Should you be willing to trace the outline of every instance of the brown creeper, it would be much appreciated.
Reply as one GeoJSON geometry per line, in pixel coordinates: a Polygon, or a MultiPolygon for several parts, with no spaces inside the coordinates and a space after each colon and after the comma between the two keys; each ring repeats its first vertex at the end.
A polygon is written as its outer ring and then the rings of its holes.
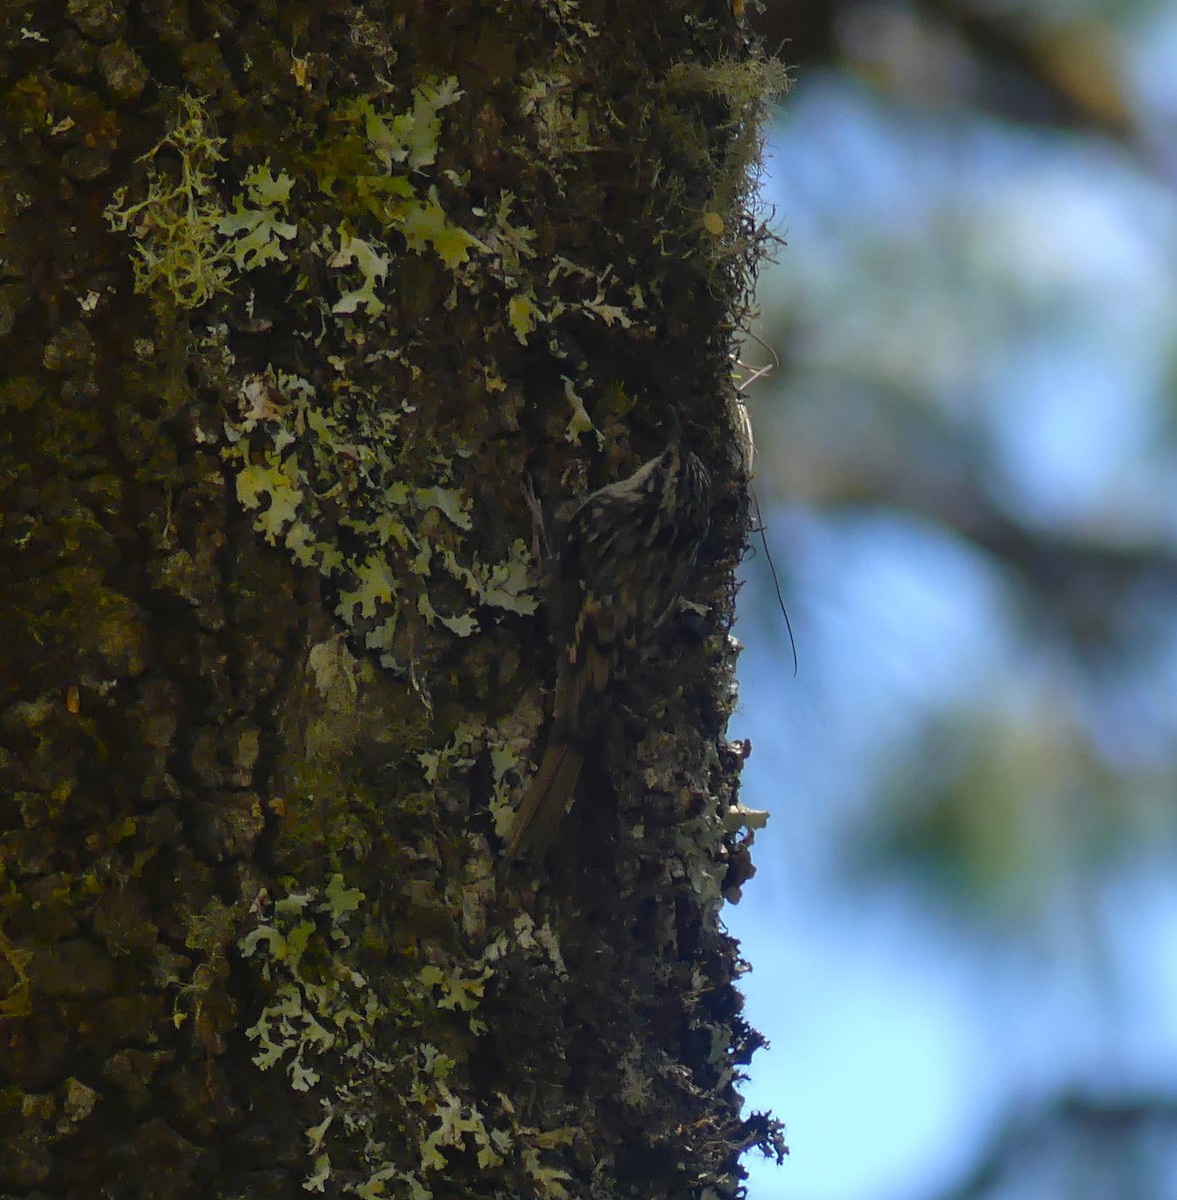
{"type": "Polygon", "coordinates": [[[654,634],[675,608],[709,524],[710,480],[699,459],[681,446],[677,432],[665,450],[626,478],[591,493],[571,516],[560,553],[551,598],[553,627],[560,644],[552,725],[542,762],[516,814],[504,859],[508,864],[524,850],[542,852],[549,844],[574,792],[587,744],[600,721],[600,701],[610,684],[650,651],[654,634]]]}

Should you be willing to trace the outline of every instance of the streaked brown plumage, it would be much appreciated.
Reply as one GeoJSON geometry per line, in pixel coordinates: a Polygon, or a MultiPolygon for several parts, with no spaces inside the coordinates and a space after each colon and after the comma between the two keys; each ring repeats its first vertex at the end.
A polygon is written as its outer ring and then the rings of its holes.
{"type": "Polygon", "coordinates": [[[549,845],[573,795],[586,749],[600,723],[601,700],[613,680],[620,678],[650,650],[656,632],[676,606],[709,523],[710,488],[708,474],[696,456],[683,448],[676,434],[666,449],[627,477],[589,495],[570,518],[560,555],[551,599],[553,624],[560,646],[552,724],[544,756],[515,817],[504,858],[508,864],[522,853],[542,854],[549,845]]]}

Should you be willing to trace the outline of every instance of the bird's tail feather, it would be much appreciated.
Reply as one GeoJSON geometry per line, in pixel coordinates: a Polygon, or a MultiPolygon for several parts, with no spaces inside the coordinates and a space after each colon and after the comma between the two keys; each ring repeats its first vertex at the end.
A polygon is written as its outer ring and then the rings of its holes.
{"type": "Polygon", "coordinates": [[[574,791],[583,763],[583,752],[566,742],[556,742],[547,747],[539,768],[516,814],[503,861],[508,866],[521,854],[543,854],[552,841],[574,791]]]}

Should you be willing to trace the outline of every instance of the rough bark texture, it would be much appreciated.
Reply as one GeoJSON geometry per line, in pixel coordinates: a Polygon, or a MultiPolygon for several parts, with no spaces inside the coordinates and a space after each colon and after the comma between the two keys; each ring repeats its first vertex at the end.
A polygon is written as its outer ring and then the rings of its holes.
{"type": "Polygon", "coordinates": [[[0,1194],[64,1197],[197,1196],[731,1196],[743,1146],[780,1147],[772,1121],[741,1118],[736,1083],[758,1040],[740,1018],[737,949],[718,924],[722,893],[747,877],[735,792],[739,758],[723,739],[732,701],[732,578],[747,528],[743,472],[733,441],[728,353],[762,236],[746,204],[768,71],[725,4],[546,0],[485,5],[32,0],[0,9],[0,508],[0,624],[0,1194]],[[544,631],[544,580],[524,478],[554,532],[568,503],[662,448],[671,406],[713,478],[713,521],[685,615],[621,692],[548,864],[495,880],[502,838],[541,744],[555,658],[544,631]]]}

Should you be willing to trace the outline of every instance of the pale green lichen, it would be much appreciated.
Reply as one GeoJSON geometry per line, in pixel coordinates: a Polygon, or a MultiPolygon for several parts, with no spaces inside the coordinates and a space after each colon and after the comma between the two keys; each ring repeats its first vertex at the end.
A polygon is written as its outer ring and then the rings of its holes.
{"type": "Polygon", "coordinates": [[[232,211],[219,219],[217,231],[231,239],[229,252],[238,270],[249,271],[274,260],[285,261],[287,256],[281,245],[282,241],[294,239],[298,226],[280,219],[279,213],[288,205],[294,180],[284,173],[278,176],[272,174],[267,163],[246,173],[243,181],[246,186],[246,194],[235,197],[232,211]]]}
{"type": "Polygon", "coordinates": [[[266,163],[249,170],[243,177],[245,191],[234,198],[232,210],[226,210],[217,188],[216,165],[223,160],[224,139],[217,134],[201,100],[183,93],[178,99],[178,111],[169,132],[138,161],[146,163],[146,196],[131,203],[126,186],[117,190],[103,212],[112,230],[130,233],[133,239],[133,266],[136,291],[152,295],[158,301],[167,299],[182,309],[198,309],[229,288],[235,271],[249,271],[286,256],[281,243],[295,238],[297,227],[279,216],[288,204],[294,180],[285,174],[274,176],[266,163]]]}
{"type": "Polygon", "coordinates": [[[350,629],[362,631],[365,643],[387,668],[403,667],[394,650],[406,598],[426,624],[438,624],[461,637],[480,629],[480,621],[471,611],[446,611],[433,601],[424,586],[406,591],[407,580],[414,576],[425,582],[434,575],[457,582],[473,604],[493,610],[528,613],[536,609],[530,558],[523,543],[516,539],[503,562],[484,563],[462,538],[473,527],[469,498],[456,484],[453,461],[435,458],[436,482],[422,487],[404,482],[403,443],[397,435],[398,408],[387,401],[364,407],[349,396],[325,406],[306,379],[272,370],[247,381],[240,398],[241,417],[225,427],[225,455],[236,464],[236,490],[243,507],[255,512],[255,526],[272,542],[285,545],[295,560],[337,583],[336,612],[350,629]],[[352,551],[347,555],[340,549],[344,534],[352,551]]]}
{"type": "MultiPolygon", "coordinates": [[[[473,1014],[479,1009],[486,983],[493,973],[488,967],[470,977],[464,977],[448,974],[435,965],[428,965],[418,973],[418,980],[427,991],[432,994],[438,1007],[473,1014]]],[[[468,1018],[470,1033],[478,1036],[487,1032],[486,1022],[472,1015],[468,1018]]]]}
{"type": "Polygon", "coordinates": [[[572,57],[582,51],[586,40],[593,39],[599,36],[599,32],[594,24],[579,15],[580,6],[577,0],[540,0],[536,7],[550,20],[555,24],[562,37],[561,51],[567,56],[572,57]]]}
{"type": "Polygon", "coordinates": [[[30,976],[27,969],[33,957],[32,952],[16,947],[0,929],[0,960],[5,966],[9,979],[6,990],[0,997],[0,1020],[28,1017],[32,1012],[30,976]]]}
{"type": "Polygon", "coordinates": [[[192,96],[181,95],[179,113],[170,131],[139,160],[147,164],[147,195],[140,201],[128,203],[128,188],[119,188],[103,213],[114,231],[130,231],[134,239],[133,264],[136,291],[166,295],[180,308],[198,308],[226,289],[232,270],[232,255],[218,226],[225,212],[215,188],[215,164],[222,160],[223,138],[216,136],[202,104],[192,96]],[[166,147],[179,159],[178,179],[155,162],[166,147]]]}
{"type": "Polygon", "coordinates": [[[593,131],[592,113],[578,100],[573,74],[570,69],[548,67],[543,69],[531,68],[521,76],[519,91],[519,106],[521,114],[533,122],[540,153],[551,162],[566,162],[570,168],[579,156],[599,149],[593,131]]]}
{"type": "Polygon", "coordinates": [[[455,563],[450,566],[450,570],[459,572],[469,591],[483,603],[499,610],[525,615],[532,615],[537,610],[531,554],[523,539],[516,539],[509,548],[505,559],[492,563],[482,563],[476,556],[472,558],[470,570],[462,569],[455,563]]]}
{"type": "Polygon", "coordinates": [[[489,806],[500,836],[505,836],[513,818],[519,783],[532,768],[530,754],[534,746],[536,731],[545,714],[537,707],[531,710],[522,708],[502,725],[491,725],[483,721],[459,722],[443,747],[418,753],[418,760],[424,770],[426,782],[433,787],[466,771],[484,754],[488,755],[491,766],[491,794],[489,806]]]}
{"type": "Polygon", "coordinates": [[[485,245],[476,237],[450,222],[440,204],[436,188],[430,188],[424,201],[408,208],[400,219],[400,229],[408,248],[415,251],[432,249],[449,269],[453,270],[466,263],[473,248],[486,249],[485,245]]]}
{"type": "Polygon", "coordinates": [[[365,899],[361,891],[344,886],[341,875],[334,875],[322,892],[310,890],[282,897],[237,944],[244,958],[257,958],[261,977],[277,985],[255,1023],[244,1032],[259,1047],[251,1060],[263,1071],[282,1064],[294,1091],[309,1091],[322,1077],[316,1061],[330,1055],[351,1057],[371,1051],[373,1023],[384,1011],[368,981],[345,963],[343,953],[352,943],[347,926],[365,899]],[[314,968],[306,968],[304,961],[313,947],[314,968]]]}
{"type": "MultiPolygon", "coordinates": [[[[668,198],[671,208],[677,208],[698,233],[696,249],[713,273],[721,275],[727,263],[759,258],[767,232],[751,218],[758,165],[762,159],[764,119],[770,103],[788,87],[787,69],[775,58],[755,56],[744,58],[722,58],[713,63],[681,62],[671,66],[663,82],[668,98],[708,95],[719,99],[728,113],[726,122],[708,130],[711,140],[703,141],[690,135],[689,125],[684,125],[679,143],[698,166],[697,178],[710,182],[710,196],[686,198],[677,186],[668,198]],[[719,152],[713,139],[716,134],[723,134],[719,152]]],[[[744,288],[750,290],[752,279],[744,279],[744,288]]],[[[736,270],[737,277],[748,272],[746,268],[736,270]]]]}
{"type": "Polygon", "coordinates": [[[435,961],[411,972],[376,983],[352,964],[367,898],[336,873],[322,890],[308,889],[285,896],[260,910],[256,926],[237,943],[243,957],[256,961],[261,976],[273,986],[268,1002],[246,1034],[258,1047],[252,1059],[260,1070],[283,1069],[293,1092],[316,1097],[323,1117],[305,1130],[311,1164],[302,1185],[308,1191],[426,1200],[449,1191],[448,1171],[472,1146],[479,1169],[498,1168],[515,1155],[539,1196],[563,1197],[571,1176],[549,1160],[552,1152],[572,1142],[571,1129],[543,1130],[520,1124],[504,1095],[474,1099],[475,1092],[454,1057],[433,1044],[431,1036],[455,1037],[455,1026],[475,1040],[487,1031],[486,1022],[477,1015],[496,962],[509,952],[527,948],[547,954],[531,919],[521,915],[514,935],[501,934],[480,955],[461,963],[435,961]],[[389,1092],[399,1096],[403,1104],[393,1113],[386,1104],[389,1092]]]}
{"type": "MultiPolygon", "coordinates": [[[[199,100],[183,95],[171,130],[146,156],[147,195],[133,203],[120,191],[106,211],[112,227],[133,235],[136,288],[190,309],[231,288],[235,274],[271,267],[286,272],[295,290],[304,286],[288,248],[319,258],[339,281],[339,293],[323,310],[354,353],[329,359],[339,377],[326,384],[268,366],[239,383],[239,412],[230,413],[221,433],[222,453],[234,470],[236,494],[264,536],[331,582],[335,613],[384,666],[417,676],[413,654],[420,639],[406,620],[467,637],[484,628],[487,611],[529,614],[536,610],[534,567],[525,543],[517,537],[501,559],[487,561],[467,543],[472,524],[463,446],[438,429],[434,445],[408,463],[399,424],[419,400],[414,394],[371,394],[370,374],[354,381],[356,364],[371,360],[369,326],[383,318],[393,303],[388,291],[397,254],[435,254],[458,286],[476,294],[492,287],[501,293],[505,326],[523,343],[573,310],[627,329],[641,316],[645,298],[602,273],[560,257],[541,267],[534,258],[535,231],[515,218],[515,194],[504,190],[488,209],[473,208],[477,231],[460,228],[447,214],[440,188],[462,186],[452,172],[435,172],[445,111],[463,96],[455,77],[419,83],[406,110],[398,112],[371,95],[347,102],[339,111],[344,131],[335,143],[300,161],[320,192],[377,220],[380,235],[347,216],[334,227],[312,231],[293,208],[297,180],[266,162],[246,170],[228,208],[220,198],[215,174],[224,148],[199,100]]],[[[421,371],[408,350],[396,350],[395,331],[383,328],[379,336],[399,380],[419,380],[421,371]]],[[[570,441],[594,429],[584,404],[569,381],[570,441]]],[[[555,4],[552,17],[571,21],[575,4],[555,4]]],[[[507,386],[494,370],[485,367],[488,391],[507,386]]]]}
{"type": "Polygon", "coordinates": [[[362,305],[370,317],[379,316],[387,307],[377,294],[377,289],[387,278],[391,261],[387,246],[373,239],[367,240],[343,233],[338,251],[328,259],[328,266],[336,269],[353,266],[360,272],[360,285],[344,292],[330,310],[336,314],[354,314],[362,305]]]}
{"type": "Polygon", "coordinates": [[[356,111],[363,117],[369,145],[382,165],[390,171],[396,166],[418,171],[435,163],[441,127],[440,110],[458,101],[464,93],[458,87],[456,77],[451,76],[441,80],[426,80],[413,90],[413,107],[407,112],[391,115],[379,113],[370,100],[365,98],[357,102],[356,111]]]}
{"type": "MultiPolygon", "coordinates": [[[[391,111],[371,96],[348,102],[341,111],[344,132],[332,149],[306,160],[320,190],[379,219],[382,238],[349,220],[303,238],[304,248],[322,260],[339,281],[339,294],[324,314],[355,353],[329,359],[339,377],[326,385],[270,367],[245,379],[222,433],[222,453],[234,469],[237,496],[263,535],[330,581],[335,613],[384,667],[415,675],[416,622],[466,638],[485,626],[485,611],[529,614],[537,609],[533,563],[522,538],[513,540],[502,559],[488,561],[468,543],[473,524],[467,487],[469,449],[439,429],[424,452],[418,443],[410,462],[400,424],[420,400],[412,393],[372,395],[370,383],[354,380],[358,364],[371,361],[369,326],[383,319],[393,304],[388,290],[398,253],[435,254],[460,286],[479,291],[489,282],[505,288],[509,317],[520,339],[548,316],[521,282],[535,232],[510,219],[515,197],[505,192],[490,212],[474,211],[486,222],[480,236],[454,224],[445,212],[438,186],[449,174],[432,179],[445,109],[462,97],[454,77],[420,83],[406,112],[391,111]]],[[[246,269],[282,259],[295,226],[285,218],[293,185],[288,174],[273,174],[267,165],[249,173],[232,213],[219,217],[214,226],[230,243],[231,262],[246,269]]],[[[416,381],[421,374],[408,349],[398,350],[395,331],[382,327],[379,337],[396,379],[416,381]]],[[[506,384],[487,368],[488,389],[506,384]]]]}

